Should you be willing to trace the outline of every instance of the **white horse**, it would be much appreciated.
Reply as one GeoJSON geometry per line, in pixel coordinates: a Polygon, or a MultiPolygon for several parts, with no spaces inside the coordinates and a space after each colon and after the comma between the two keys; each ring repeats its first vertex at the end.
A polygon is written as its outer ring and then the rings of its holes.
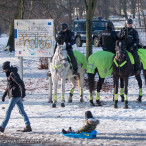
{"type": "MultiPolygon", "coordinates": [[[[72,73],[72,69],[70,69],[70,64],[67,59],[66,43],[65,45],[65,43],[62,45],[57,44],[57,47],[54,55],[50,64],[50,71],[52,76],[53,88],[54,89],[53,94],[53,102],[52,106],[53,108],[56,107],[57,97],[57,90],[58,80],[61,79],[61,107],[65,107],[65,103],[64,105],[65,100],[64,96],[65,92],[65,86],[66,78],[68,78],[72,83],[72,88],[70,92],[70,96],[69,97],[68,102],[72,102],[72,98],[74,90],[76,86],[75,74],[74,76],[72,73]]],[[[81,65],[78,64],[78,85],[80,93],[80,102],[83,102],[83,91],[84,81],[85,69],[83,69],[82,70],[81,65]]]]}

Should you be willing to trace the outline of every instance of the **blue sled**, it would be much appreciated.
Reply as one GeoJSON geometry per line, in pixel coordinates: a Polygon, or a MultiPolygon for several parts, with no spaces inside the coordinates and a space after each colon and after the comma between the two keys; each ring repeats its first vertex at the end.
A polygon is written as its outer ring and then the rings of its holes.
{"type": "Polygon", "coordinates": [[[95,130],[91,131],[91,133],[84,132],[80,133],[77,134],[73,132],[67,134],[63,134],[61,131],[61,134],[67,137],[74,138],[83,138],[92,139],[96,137],[97,132],[98,131],[95,130]]]}

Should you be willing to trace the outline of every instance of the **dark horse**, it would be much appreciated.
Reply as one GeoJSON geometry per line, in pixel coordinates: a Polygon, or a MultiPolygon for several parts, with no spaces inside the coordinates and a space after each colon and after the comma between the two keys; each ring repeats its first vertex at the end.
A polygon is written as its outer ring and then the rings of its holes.
{"type": "MultiPolygon", "coordinates": [[[[128,78],[131,76],[135,75],[137,82],[138,80],[139,92],[139,96],[137,100],[137,102],[141,102],[142,94],[142,80],[140,74],[136,74],[136,70],[135,69],[134,64],[132,64],[129,57],[127,52],[125,48],[125,41],[123,40],[121,41],[117,41],[116,44],[116,55],[114,56],[113,63],[113,74],[115,89],[114,94],[115,92],[114,99],[114,108],[118,108],[118,86],[119,78],[121,78],[121,83],[123,87],[124,85],[124,95],[125,93],[124,102],[124,108],[127,109],[128,107],[128,95],[127,97],[128,91],[128,78]]],[[[145,80],[145,85],[146,83],[146,70],[143,69],[143,72],[145,80]]]]}
{"type": "Polygon", "coordinates": [[[100,90],[102,89],[102,85],[104,82],[105,77],[110,76],[112,73],[112,68],[113,58],[114,54],[110,52],[104,51],[99,51],[91,55],[88,59],[87,74],[88,72],[88,83],[90,94],[90,104],[91,106],[95,106],[94,102],[93,101],[93,97],[94,85],[95,87],[94,83],[94,79],[97,72],[99,76],[99,79],[97,83],[97,89],[96,98],[96,102],[98,106],[102,106],[100,99],[100,90]]]}

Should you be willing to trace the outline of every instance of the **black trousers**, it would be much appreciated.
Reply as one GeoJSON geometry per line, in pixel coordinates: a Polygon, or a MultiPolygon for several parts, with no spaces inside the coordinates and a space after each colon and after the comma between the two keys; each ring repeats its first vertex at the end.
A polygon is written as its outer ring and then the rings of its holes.
{"type": "Polygon", "coordinates": [[[134,57],[136,70],[140,70],[141,68],[141,63],[140,58],[137,52],[137,49],[132,49],[134,50],[129,51],[133,56],[134,57]]]}
{"type": "Polygon", "coordinates": [[[76,71],[77,71],[78,67],[77,66],[77,62],[75,57],[71,48],[70,48],[66,50],[68,51],[67,52],[71,60],[71,62],[73,66],[73,70],[76,71]]]}

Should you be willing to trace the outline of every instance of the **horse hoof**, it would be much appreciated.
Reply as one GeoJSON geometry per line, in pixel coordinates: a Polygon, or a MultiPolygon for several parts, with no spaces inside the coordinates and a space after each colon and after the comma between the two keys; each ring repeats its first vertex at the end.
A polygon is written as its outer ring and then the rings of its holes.
{"type": "Polygon", "coordinates": [[[61,107],[65,107],[65,104],[63,103],[61,103],[61,107]]]}
{"type": "Polygon", "coordinates": [[[82,99],[81,97],[80,102],[84,102],[83,97],[82,99]]]}
{"type": "Polygon", "coordinates": [[[56,104],[54,102],[52,105],[52,108],[56,108],[56,104]]]}
{"type": "Polygon", "coordinates": [[[90,106],[95,106],[95,103],[94,105],[93,100],[90,100],[90,106]]]}
{"type": "Polygon", "coordinates": [[[124,109],[128,109],[128,105],[126,105],[122,108],[124,109]]]}
{"type": "Polygon", "coordinates": [[[141,98],[143,97],[139,95],[138,99],[135,101],[138,103],[142,102],[141,98]]]}
{"type": "Polygon", "coordinates": [[[114,105],[114,108],[117,109],[119,107],[116,105],[114,105]]]}
{"type": "Polygon", "coordinates": [[[98,106],[102,106],[101,102],[98,100],[96,100],[96,102],[98,106]]]}
{"type": "Polygon", "coordinates": [[[68,100],[68,103],[72,103],[72,100],[68,100]]]}
{"type": "Polygon", "coordinates": [[[72,97],[69,97],[68,102],[68,103],[72,103],[72,97]]]}
{"type": "Polygon", "coordinates": [[[142,100],[138,98],[136,101],[138,103],[142,102],[140,101],[142,100]]]}
{"type": "Polygon", "coordinates": [[[90,103],[90,106],[95,106],[95,104],[94,103],[90,103]]]}

